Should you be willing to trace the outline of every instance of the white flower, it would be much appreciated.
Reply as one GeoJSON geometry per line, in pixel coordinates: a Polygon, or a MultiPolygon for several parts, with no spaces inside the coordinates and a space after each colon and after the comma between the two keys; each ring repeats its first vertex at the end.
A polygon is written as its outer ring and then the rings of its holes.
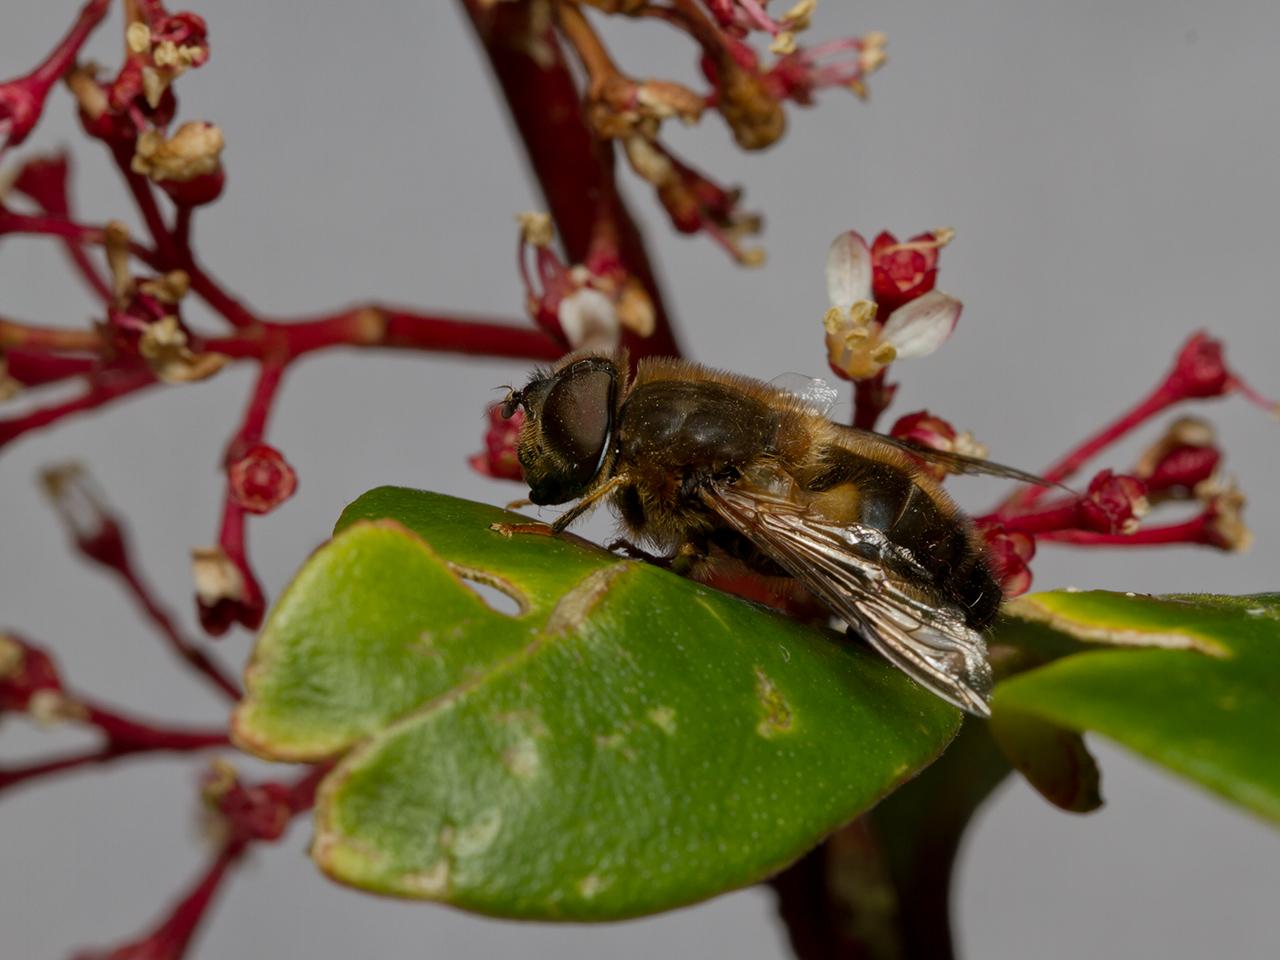
{"type": "Polygon", "coordinates": [[[940,291],[933,290],[898,307],[883,322],[877,318],[877,306],[873,298],[873,264],[871,250],[862,236],[855,231],[848,231],[835,238],[829,250],[826,265],[826,281],[831,307],[824,316],[830,364],[853,379],[866,379],[874,376],[894,360],[924,356],[937,350],[949,337],[957,322],[962,308],[960,301],[940,291]]]}
{"type": "Polygon", "coordinates": [[[593,287],[584,285],[561,300],[556,311],[561,327],[572,349],[585,349],[601,351],[614,351],[620,343],[621,328],[616,305],[613,299],[593,287]]]}

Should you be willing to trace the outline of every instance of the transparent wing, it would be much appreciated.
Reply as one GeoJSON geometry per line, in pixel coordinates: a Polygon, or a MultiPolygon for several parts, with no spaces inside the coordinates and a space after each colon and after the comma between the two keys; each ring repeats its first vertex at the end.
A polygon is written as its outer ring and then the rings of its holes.
{"type": "Polygon", "coordinates": [[[825,380],[806,376],[798,373],[784,373],[767,382],[770,387],[791,394],[802,401],[818,415],[826,417],[838,399],[839,395],[838,390],[825,380]]]}
{"type": "Polygon", "coordinates": [[[1040,486],[1052,486],[1067,489],[1061,484],[1050,481],[1032,473],[983,459],[938,450],[886,435],[853,427],[843,427],[848,431],[866,437],[873,438],[927,462],[942,466],[952,472],[967,475],[984,475],[1005,478],[1040,486]]]}
{"type": "Polygon", "coordinates": [[[992,676],[982,635],[967,625],[960,611],[952,606],[937,606],[920,598],[894,570],[921,569],[908,551],[888,541],[882,532],[867,527],[833,523],[784,498],[746,484],[722,484],[704,488],[701,498],[721,517],[807,587],[827,608],[856,628],[881,655],[935,695],[975,715],[988,716],[992,676]]]}

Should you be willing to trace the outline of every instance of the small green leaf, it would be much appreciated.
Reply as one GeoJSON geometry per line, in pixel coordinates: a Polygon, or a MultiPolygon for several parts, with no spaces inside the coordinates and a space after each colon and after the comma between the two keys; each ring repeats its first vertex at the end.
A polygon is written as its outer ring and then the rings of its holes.
{"type": "Polygon", "coordinates": [[[335,879],[380,893],[434,899],[498,916],[601,920],[659,911],[754,882],[782,867],[931,762],[956,732],[960,714],[860,647],[645,564],[620,559],[572,538],[496,533],[489,525],[528,519],[487,506],[421,492],[383,487],[347,508],[334,539],[311,558],[275,607],[255,649],[234,727],[239,744],[268,759],[340,759],[319,792],[313,858],[335,879]],[[520,603],[515,616],[496,611],[467,586],[466,578],[498,587],[520,603]]]}
{"type": "MultiPolygon", "coordinates": [[[[994,643],[1044,650],[1048,633],[1080,650],[997,684],[992,729],[1015,767],[1049,763],[1051,780],[1066,767],[1035,756],[1033,739],[1062,744],[1040,725],[1076,732],[1097,732],[1267,818],[1280,822],[1280,768],[1275,746],[1280,729],[1280,594],[1232,598],[1202,595],[1152,597],[1094,591],[1041,593],[1012,604],[994,643]]],[[[1087,770],[1075,785],[1058,780],[1058,791],[1085,790],[1076,799],[1088,804],[1087,770]]]]}

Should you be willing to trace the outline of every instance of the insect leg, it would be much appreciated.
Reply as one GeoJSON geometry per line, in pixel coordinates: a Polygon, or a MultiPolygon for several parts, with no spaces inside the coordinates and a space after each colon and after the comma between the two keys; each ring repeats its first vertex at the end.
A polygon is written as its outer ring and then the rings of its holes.
{"type": "Polygon", "coordinates": [[[551,526],[554,533],[559,533],[566,529],[571,523],[586,512],[593,508],[598,501],[610,494],[619,487],[631,482],[626,474],[617,474],[612,477],[589,492],[567,511],[555,520],[551,526]]]}

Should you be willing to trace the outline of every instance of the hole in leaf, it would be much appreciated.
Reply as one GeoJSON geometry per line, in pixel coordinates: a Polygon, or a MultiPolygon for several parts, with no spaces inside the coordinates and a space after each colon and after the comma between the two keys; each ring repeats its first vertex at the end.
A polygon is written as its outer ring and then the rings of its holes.
{"type": "Polygon", "coordinates": [[[463,584],[478,596],[491,609],[503,615],[513,617],[523,615],[528,609],[527,601],[521,592],[511,583],[493,574],[484,571],[451,565],[453,572],[458,575],[463,584]]]}

